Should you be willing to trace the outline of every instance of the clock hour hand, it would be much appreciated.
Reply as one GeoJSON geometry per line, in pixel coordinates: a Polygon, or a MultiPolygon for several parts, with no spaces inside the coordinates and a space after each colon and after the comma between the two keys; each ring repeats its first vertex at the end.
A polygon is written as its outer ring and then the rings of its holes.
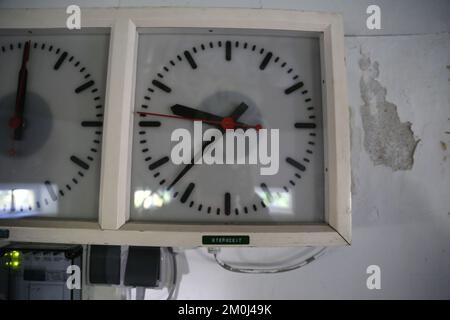
{"type": "Polygon", "coordinates": [[[16,94],[15,107],[14,116],[9,120],[9,125],[14,131],[13,135],[13,139],[18,141],[22,140],[23,132],[23,126],[24,122],[23,120],[25,104],[25,100],[27,84],[28,71],[27,70],[27,63],[29,59],[30,47],[30,41],[27,41],[24,48],[22,59],[22,64],[19,73],[19,77],[17,89],[16,94]]]}
{"type": "Polygon", "coordinates": [[[200,119],[208,121],[220,122],[221,121],[223,117],[219,116],[203,111],[185,106],[177,104],[176,104],[170,107],[171,111],[172,109],[173,114],[187,118],[198,119],[200,119]]]}
{"type": "Polygon", "coordinates": [[[196,109],[181,105],[177,104],[171,107],[173,114],[186,118],[193,119],[199,119],[216,127],[222,131],[228,125],[230,129],[239,128],[243,128],[244,130],[250,128],[260,128],[260,125],[255,126],[251,126],[241,123],[235,121],[249,108],[243,101],[239,106],[234,109],[232,113],[228,117],[224,117],[220,116],[196,109]],[[228,123],[223,123],[226,118],[233,121],[228,121],[228,123]]]}
{"type": "MultiPolygon", "coordinates": [[[[188,171],[194,166],[197,155],[194,155],[189,164],[185,165],[181,172],[180,172],[170,184],[166,190],[170,190],[188,171]]],[[[230,115],[229,118],[230,118],[235,121],[246,111],[248,107],[245,103],[241,103],[238,107],[236,107],[230,115]]],[[[216,141],[214,140],[216,139],[212,139],[209,141],[205,141],[202,146],[201,154],[203,154],[204,150],[211,144],[216,141]]],[[[222,133],[225,133],[225,130],[221,127],[219,126],[222,133]]],[[[218,118],[222,119],[222,116],[218,118]]],[[[191,109],[191,108],[186,107],[186,108],[191,109]]]]}

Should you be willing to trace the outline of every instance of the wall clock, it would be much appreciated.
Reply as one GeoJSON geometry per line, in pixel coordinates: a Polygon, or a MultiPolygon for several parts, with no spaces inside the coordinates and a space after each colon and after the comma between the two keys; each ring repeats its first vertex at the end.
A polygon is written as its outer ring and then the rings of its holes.
{"type": "MultiPolygon", "coordinates": [[[[35,160],[32,167],[15,174],[0,172],[7,192],[18,183],[36,185],[42,195],[50,203],[47,180],[53,188],[59,206],[41,214],[55,215],[50,219],[0,219],[0,232],[14,241],[26,241],[170,246],[227,245],[271,246],[302,245],[345,245],[351,242],[351,218],[349,130],[342,23],[340,15],[291,11],[234,9],[141,8],[137,9],[83,9],[81,33],[64,32],[57,36],[50,31],[56,28],[64,28],[67,16],[64,10],[3,10],[0,14],[0,27],[8,38],[4,45],[13,44],[13,50],[6,48],[8,73],[16,77],[21,69],[26,30],[39,29],[46,41],[29,39],[46,45],[44,49],[32,48],[28,60],[29,84],[32,88],[33,68],[40,68],[48,81],[33,81],[36,93],[36,105],[53,114],[50,133],[19,155],[19,143],[16,158],[1,156],[12,169],[27,157],[35,160]],[[219,128],[218,141],[222,139],[224,127],[240,126],[246,133],[269,129],[279,129],[279,168],[275,175],[262,175],[260,171],[266,164],[229,164],[199,165],[175,164],[170,157],[172,148],[171,133],[178,128],[193,133],[193,119],[202,119],[204,128],[219,128]],[[105,64],[107,69],[102,119],[94,97],[102,97],[105,64]],[[101,158],[91,150],[98,140],[96,131],[102,131],[101,158]],[[83,179],[68,192],[67,184],[80,172],[84,173],[83,179]],[[85,32],[106,28],[106,34],[92,36],[85,32]],[[80,43],[64,41],[68,34],[80,38],[80,43]],[[67,60],[71,56],[80,61],[78,67],[67,60]],[[61,58],[65,69],[53,70],[61,58]],[[20,30],[22,38],[18,39],[13,30],[20,30]],[[33,65],[39,56],[42,63],[33,65]]],[[[10,123],[16,112],[27,122],[30,108],[25,101],[24,118],[20,108],[15,108],[16,80],[6,82],[0,97],[10,106],[3,117],[8,123],[1,128],[11,136],[10,123]]],[[[1,147],[8,151],[10,139],[1,147]]],[[[39,214],[32,205],[30,213],[39,214]]]]}
{"type": "MultiPolygon", "coordinates": [[[[137,116],[134,126],[131,220],[224,222],[229,223],[260,222],[324,222],[324,182],[320,53],[319,38],[300,34],[294,36],[242,30],[195,30],[161,31],[148,29],[140,31],[137,65],[136,95],[135,99],[137,116]],[[172,132],[181,127],[193,132],[193,122],[171,117],[176,116],[202,118],[203,114],[224,117],[242,103],[247,107],[239,118],[240,122],[253,125],[261,124],[264,129],[279,129],[278,173],[271,175],[261,175],[261,164],[223,164],[174,165],[171,158],[171,151],[175,143],[170,141],[172,132]]],[[[204,129],[213,126],[205,123],[204,129]]]]}
{"type": "Polygon", "coordinates": [[[104,102],[104,88],[108,39],[108,34],[89,34],[67,35],[59,33],[50,34],[37,30],[4,32],[0,39],[0,68],[4,76],[0,80],[0,217],[5,218],[16,218],[26,216],[48,216],[66,219],[95,219],[98,215],[98,201],[101,143],[104,102]]]}

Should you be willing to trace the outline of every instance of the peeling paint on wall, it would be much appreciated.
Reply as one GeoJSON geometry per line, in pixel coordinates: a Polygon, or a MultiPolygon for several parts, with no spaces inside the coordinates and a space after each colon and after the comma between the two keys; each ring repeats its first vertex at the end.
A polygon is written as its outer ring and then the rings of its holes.
{"type": "Polygon", "coordinates": [[[359,67],[362,72],[360,80],[360,91],[362,99],[364,103],[361,107],[361,114],[364,133],[364,147],[374,164],[387,166],[395,170],[409,170],[413,167],[415,149],[419,140],[415,139],[410,122],[401,122],[397,112],[397,106],[386,100],[387,89],[380,84],[377,79],[379,75],[379,67],[378,62],[371,62],[369,55],[361,53],[361,57],[359,61],[359,67]]]}

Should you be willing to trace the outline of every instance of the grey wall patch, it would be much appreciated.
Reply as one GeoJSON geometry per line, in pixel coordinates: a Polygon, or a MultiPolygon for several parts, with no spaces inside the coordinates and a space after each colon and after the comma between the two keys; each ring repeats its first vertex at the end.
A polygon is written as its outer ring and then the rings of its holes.
{"type": "Polygon", "coordinates": [[[361,54],[361,58],[358,63],[362,73],[360,81],[360,90],[362,99],[364,103],[361,107],[361,114],[364,133],[364,147],[375,165],[385,165],[395,170],[407,170],[411,169],[413,165],[415,148],[418,142],[414,137],[410,122],[401,122],[398,115],[396,105],[390,102],[386,101],[386,96],[387,90],[376,80],[379,75],[379,66],[377,62],[372,63],[369,56],[365,54],[361,54]]]}

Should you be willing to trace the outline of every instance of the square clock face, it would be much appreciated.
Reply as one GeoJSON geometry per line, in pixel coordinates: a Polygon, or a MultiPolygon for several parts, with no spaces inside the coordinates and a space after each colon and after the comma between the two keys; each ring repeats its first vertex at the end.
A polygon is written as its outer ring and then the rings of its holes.
{"type": "Polygon", "coordinates": [[[67,33],[61,30],[0,30],[0,68],[2,76],[0,80],[0,218],[17,218],[25,216],[42,216],[66,219],[95,219],[98,215],[98,203],[101,141],[104,97],[109,39],[109,34],[103,30],[92,30],[81,33],[67,33]]]}
{"type": "Polygon", "coordinates": [[[309,223],[324,221],[324,162],[320,42],[318,37],[310,34],[246,30],[140,29],[138,46],[131,189],[131,207],[130,220],[160,222],[240,224],[309,223]],[[175,148],[185,141],[186,133],[190,133],[190,148],[185,157],[195,159],[203,151],[223,160],[224,164],[216,163],[180,162],[174,161],[175,148]],[[239,162],[236,151],[227,164],[226,158],[232,147],[225,145],[228,141],[226,129],[236,129],[235,136],[244,136],[244,158],[239,162]],[[265,129],[268,136],[264,154],[271,155],[272,170],[268,175],[261,169],[271,167],[261,156],[263,138],[261,129],[265,129]],[[214,141],[200,137],[210,129],[217,129],[214,141]],[[252,145],[248,136],[256,134],[258,144],[252,145]],[[256,163],[250,161],[250,154],[258,154],[256,163]],[[222,142],[223,158],[216,145],[222,142]],[[183,138],[176,138],[178,132],[183,132],[183,138]]]}

